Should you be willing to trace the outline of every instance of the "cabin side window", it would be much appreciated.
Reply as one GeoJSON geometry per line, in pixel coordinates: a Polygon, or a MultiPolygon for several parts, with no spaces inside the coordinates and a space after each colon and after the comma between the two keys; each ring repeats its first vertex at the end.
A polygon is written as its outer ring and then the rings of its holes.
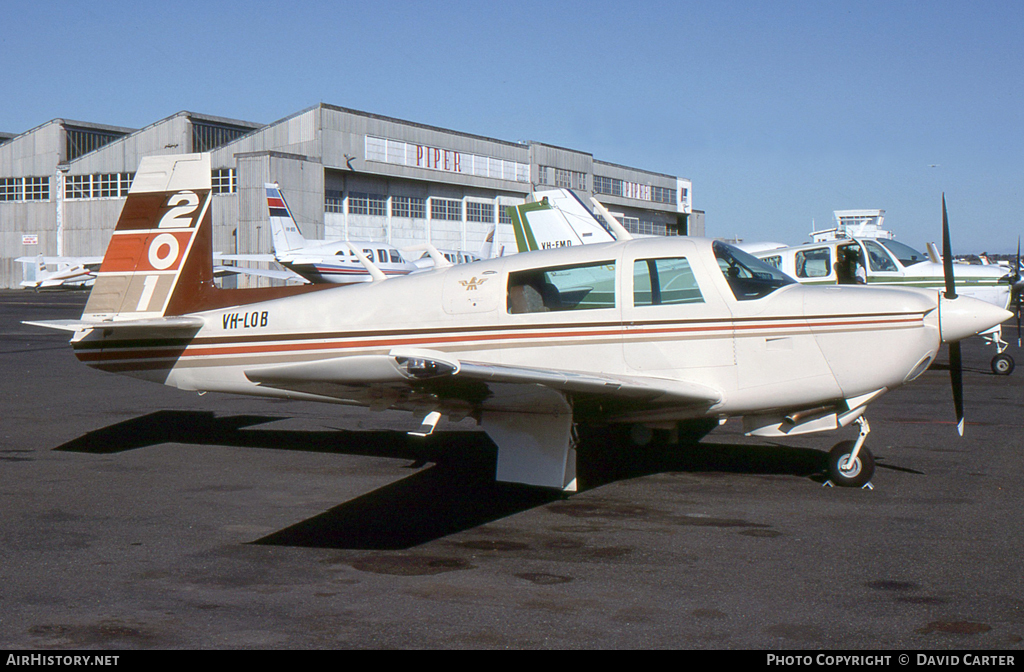
{"type": "Polygon", "coordinates": [[[863,242],[868,254],[869,266],[872,271],[887,272],[896,272],[899,271],[889,255],[882,246],[873,241],[867,240],[863,242]]]}
{"type": "Polygon", "coordinates": [[[795,256],[795,267],[797,277],[804,278],[816,278],[829,276],[831,272],[830,250],[826,248],[804,250],[797,252],[795,256]]]}
{"type": "Polygon", "coordinates": [[[771,255],[773,256],[762,257],[761,259],[767,264],[777,269],[781,269],[782,265],[782,257],[778,255],[771,255]]]}
{"type": "Polygon", "coordinates": [[[712,248],[720,269],[736,299],[742,301],[759,299],[782,287],[797,282],[780,271],[747,253],[719,241],[714,241],[712,248]]]}
{"type": "Polygon", "coordinates": [[[512,314],[609,308],[615,308],[615,261],[606,261],[592,264],[533,269],[510,273],[508,286],[507,311],[512,314]]]}
{"type": "Polygon", "coordinates": [[[704,299],[686,258],[663,258],[661,259],[641,259],[634,262],[633,278],[633,296],[634,306],[664,305],[694,303],[703,303],[704,299]]]}

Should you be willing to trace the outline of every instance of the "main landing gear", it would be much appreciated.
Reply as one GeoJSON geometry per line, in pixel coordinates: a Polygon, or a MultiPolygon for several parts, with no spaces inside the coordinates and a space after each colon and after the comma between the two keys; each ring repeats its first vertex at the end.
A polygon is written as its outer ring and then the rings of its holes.
{"type": "Polygon", "coordinates": [[[872,488],[870,481],[874,473],[875,468],[873,455],[863,444],[870,430],[868,423],[862,416],[855,421],[860,425],[860,434],[855,441],[846,440],[835,445],[828,454],[827,465],[828,480],[824,485],[836,485],[846,487],[861,487],[872,488]]]}

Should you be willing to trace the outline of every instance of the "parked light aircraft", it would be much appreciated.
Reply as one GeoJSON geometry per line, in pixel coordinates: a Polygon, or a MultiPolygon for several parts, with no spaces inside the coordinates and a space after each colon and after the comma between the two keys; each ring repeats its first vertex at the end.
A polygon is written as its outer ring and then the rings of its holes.
{"type": "Polygon", "coordinates": [[[92,286],[95,280],[95,271],[99,268],[103,257],[73,257],[37,255],[33,257],[27,256],[14,259],[30,268],[35,272],[24,274],[32,278],[20,282],[20,287],[38,289],[65,288],[82,288],[92,286]]]}
{"type": "Polygon", "coordinates": [[[74,355],[88,366],[195,391],[213,391],[407,410],[423,418],[418,434],[430,434],[441,417],[475,418],[498,447],[496,479],[573,491],[576,487],[576,429],[607,425],[706,431],[725,418],[742,417],[745,431],[758,436],[787,436],[860,424],[858,440],[840,442],[829,455],[829,478],[841,485],[863,485],[874,472],[864,413],[869,402],[925,372],[942,343],[949,343],[954,397],[962,431],[959,340],[1004,321],[1011,313],[985,302],[934,290],[805,286],[740,251],[719,242],[682,237],[638,239],[533,252],[391,278],[375,274],[375,282],[336,287],[322,285],[257,289],[218,289],[212,283],[210,155],[149,156],[142,160],[81,319],[27,323],[71,331],[74,355]]]}
{"type": "Polygon", "coordinates": [[[373,277],[367,267],[359,260],[361,255],[368,257],[380,272],[389,277],[403,275],[419,270],[415,264],[406,260],[397,248],[385,243],[362,241],[324,240],[310,240],[303,237],[278,186],[274,184],[265,184],[266,195],[274,254],[250,254],[218,255],[219,260],[230,261],[275,262],[311,283],[346,284],[372,281],[373,277]]]}
{"type": "MultiPolygon", "coordinates": [[[[945,270],[943,260],[934,248],[925,254],[895,240],[882,238],[837,238],[829,240],[790,247],[779,246],[771,248],[740,246],[756,257],[777,268],[801,283],[815,285],[860,284],[924,288],[936,290],[945,288],[945,270]]],[[[995,265],[977,265],[956,262],[953,266],[957,293],[985,301],[1002,308],[1009,308],[1013,297],[1013,275],[1008,269],[995,265]]],[[[1016,363],[1006,351],[1008,344],[1002,339],[1002,327],[998,325],[982,334],[988,343],[996,346],[997,352],[990,362],[992,371],[1001,375],[1010,375],[1016,363]]]]}
{"type": "MultiPolygon", "coordinates": [[[[81,289],[90,287],[95,283],[96,274],[102,263],[104,257],[39,256],[33,257],[21,257],[14,260],[33,267],[32,279],[23,280],[19,283],[21,287],[35,289],[81,289]]],[[[302,282],[307,282],[299,276],[289,271],[277,271],[270,269],[261,269],[243,268],[218,264],[214,268],[214,272],[217,277],[240,274],[255,275],[284,280],[295,279],[302,282]]],[[[224,255],[214,252],[214,262],[220,261],[224,255]]]]}

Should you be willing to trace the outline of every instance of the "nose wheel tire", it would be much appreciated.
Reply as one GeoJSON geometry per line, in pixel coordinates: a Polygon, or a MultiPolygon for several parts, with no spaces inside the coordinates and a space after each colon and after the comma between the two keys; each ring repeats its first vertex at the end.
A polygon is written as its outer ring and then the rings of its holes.
{"type": "Polygon", "coordinates": [[[848,460],[853,451],[856,441],[848,440],[836,444],[828,454],[827,469],[828,478],[837,486],[850,487],[862,487],[870,481],[874,473],[875,466],[872,454],[866,447],[862,446],[856,458],[852,464],[848,464],[848,460]]]}
{"type": "Polygon", "coordinates": [[[1009,375],[1014,370],[1015,364],[1013,358],[1005,354],[998,354],[991,359],[991,368],[993,372],[998,375],[1009,375]]]}

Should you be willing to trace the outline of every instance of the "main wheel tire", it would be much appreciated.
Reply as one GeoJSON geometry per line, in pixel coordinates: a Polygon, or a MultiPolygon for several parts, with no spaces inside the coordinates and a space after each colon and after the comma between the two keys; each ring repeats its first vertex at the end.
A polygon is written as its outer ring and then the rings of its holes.
{"type": "Polygon", "coordinates": [[[997,375],[1009,375],[1015,369],[1015,362],[1011,356],[1004,354],[998,354],[991,359],[991,370],[997,375]]]}
{"type": "Polygon", "coordinates": [[[827,470],[829,479],[836,485],[846,487],[862,487],[870,481],[874,473],[875,466],[873,456],[867,448],[863,446],[852,466],[846,467],[846,463],[854,448],[856,441],[848,440],[836,444],[828,454],[827,470]]]}

